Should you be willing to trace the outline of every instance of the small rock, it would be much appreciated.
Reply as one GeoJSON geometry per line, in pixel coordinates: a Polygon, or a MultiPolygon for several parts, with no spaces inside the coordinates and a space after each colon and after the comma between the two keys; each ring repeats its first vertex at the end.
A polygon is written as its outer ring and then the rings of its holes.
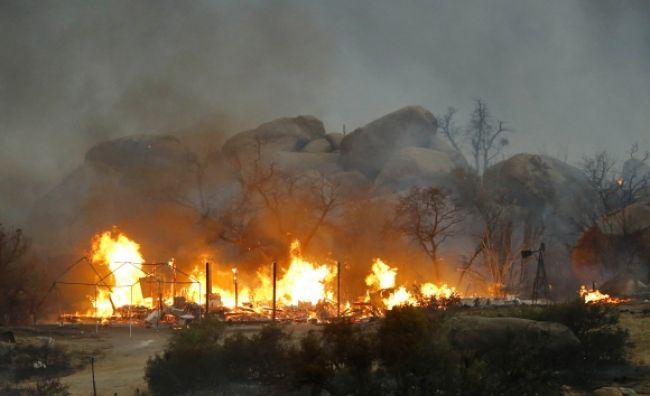
{"type": "Polygon", "coordinates": [[[596,390],[592,393],[596,396],[637,396],[637,392],[630,388],[620,387],[608,386],[610,387],[603,387],[596,390]]]}

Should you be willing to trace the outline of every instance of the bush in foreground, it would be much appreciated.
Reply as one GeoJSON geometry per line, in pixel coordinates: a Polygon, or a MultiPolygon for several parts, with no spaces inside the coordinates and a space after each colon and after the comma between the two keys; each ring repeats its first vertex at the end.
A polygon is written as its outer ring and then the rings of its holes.
{"type": "Polygon", "coordinates": [[[579,380],[587,368],[622,361],[627,343],[627,333],[619,327],[616,311],[607,308],[576,303],[544,307],[519,308],[506,313],[510,316],[563,323],[574,332],[586,349],[584,358],[591,364],[574,364],[572,359],[550,356],[544,349],[544,335],[513,334],[498,341],[488,351],[456,350],[450,346],[444,322],[461,311],[408,307],[396,308],[377,324],[356,325],[346,321],[329,324],[318,330],[311,330],[303,337],[292,342],[290,336],[278,326],[267,326],[251,337],[238,333],[225,337],[223,322],[209,320],[175,334],[163,354],[148,360],[146,378],[153,395],[185,394],[199,390],[226,390],[245,385],[247,394],[319,394],[323,389],[334,395],[515,395],[556,395],[561,384],[579,380]]]}

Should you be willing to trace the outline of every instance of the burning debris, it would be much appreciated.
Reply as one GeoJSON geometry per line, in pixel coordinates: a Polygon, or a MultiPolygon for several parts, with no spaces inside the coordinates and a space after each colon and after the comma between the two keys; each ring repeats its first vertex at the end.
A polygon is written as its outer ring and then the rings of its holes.
{"type": "Polygon", "coordinates": [[[140,321],[145,324],[160,323],[182,323],[202,315],[207,311],[221,314],[229,320],[263,320],[322,321],[344,316],[358,321],[374,316],[382,316],[384,312],[398,306],[435,304],[444,307],[446,302],[459,298],[454,287],[430,283],[406,285],[397,283],[398,268],[390,266],[380,259],[375,259],[365,280],[367,288],[366,295],[353,302],[340,300],[340,264],[331,263],[317,264],[303,257],[299,240],[290,245],[290,257],[288,268],[270,273],[258,269],[252,287],[240,286],[237,268],[232,268],[233,288],[223,288],[212,284],[212,276],[206,276],[211,265],[207,262],[205,272],[197,264],[189,274],[180,270],[173,259],[165,263],[147,263],[140,251],[140,245],[122,233],[109,231],[95,235],[92,242],[91,266],[97,275],[94,296],[87,296],[93,308],[84,315],[74,314],[61,314],[61,320],[77,321],[83,318],[92,318],[103,323],[119,320],[140,321]],[[100,275],[101,269],[109,270],[107,275],[100,275]],[[177,279],[179,274],[186,276],[186,281],[177,279]],[[154,270],[148,272],[150,265],[154,270]]]}
{"type": "MultiPolygon", "coordinates": [[[[112,288],[99,288],[96,298],[90,298],[97,317],[110,317],[115,313],[116,307],[133,306],[143,306],[149,308],[153,308],[153,299],[143,297],[140,279],[143,275],[142,266],[144,260],[140,252],[140,246],[122,234],[114,235],[110,230],[95,236],[93,240],[92,257],[93,262],[102,264],[108,267],[113,278],[112,288]]],[[[99,279],[102,284],[105,279],[99,279]]]]}
{"type": "Polygon", "coordinates": [[[611,297],[609,294],[602,293],[600,290],[593,288],[590,292],[586,286],[582,285],[578,292],[581,298],[588,304],[616,304],[625,303],[630,301],[630,299],[626,298],[611,297]]]}
{"type": "Polygon", "coordinates": [[[385,309],[390,310],[397,306],[410,305],[424,305],[434,300],[448,300],[459,297],[455,289],[444,284],[439,286],[432,283],[425,283],[421,285],[414,285],[413,291],[409,291],[406,286],[402,286],[396,287],[397,268],[392,268],[383,262],[380,258],[376,258],[371,268],[372,272],[366,278],[366,284],[369,288],[368,295],[366,301],[377,303],[379,299],[385,309]]]}

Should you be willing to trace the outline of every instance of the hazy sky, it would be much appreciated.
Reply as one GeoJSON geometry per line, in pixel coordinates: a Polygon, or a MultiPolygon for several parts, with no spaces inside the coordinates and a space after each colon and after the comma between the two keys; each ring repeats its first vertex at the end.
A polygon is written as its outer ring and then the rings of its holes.
{"type": "Polygon", "coordinates": [[[557,155],[576,163],[582,155],[606,148],[621,158],[632,143],[638,141],[643,149],[650,149],[650,1],[543,0],[353,1],[233,1],[226,2],[128,1],[93,2],[81,1],[33,2],[17,0],[0,2],[0,217],[19,223],[34,197],[51,187],[82,161],[85,151],[95,143],[116,136],[145,133],[164,133],[208,126],[214,130],[237,131],[276,117],[311,114],[323,119],[328,130],[340,130],[343,122],[351,129],[407,104],[420,104],[438,114],[452,105],[460,109],[463,123],[475,97],[484,97],[493,113],[514,128],[508,153],[524,151],[557,155]]]}

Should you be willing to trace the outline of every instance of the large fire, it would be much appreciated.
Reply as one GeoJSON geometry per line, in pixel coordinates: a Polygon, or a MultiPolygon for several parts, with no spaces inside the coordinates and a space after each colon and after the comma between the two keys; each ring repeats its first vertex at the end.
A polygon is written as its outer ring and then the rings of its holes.
{"type": "Polygon", "coordinates": [[[320,265],[316,265],[303,259],[301,252],[301,247],[299,241],[294,241],[291,245],[291,262],[289,267],[277,283],[277,298],[280,303],[284,305],[297,305],[300,303],[310,303],[314,305],[320,301],[333,300],[333,293],[326,290],[326,284],[336,277],[336,272],[333,266],[324,264],[320,265]]]}
{"type": "Polygon", "coordinates": [[[439,286],[432,283],[425,283],[417,287],[416,285],[411,293],[404,285],[396,289],[397,268],[392,268],[380,259],[376,258],[371,268],[371,272],[366,278],[366,283],[371,292],[379,292],[382,297],[382,301],[386,309],[390,310],[397,306],[410,305],[417,305],[427,300],[438,299],[449,299],[457,294],[455,288],[449,286],[445,284],[439,286]]]}
{"type": "Polygon", "coordinates": [[[142,291],[139,281],[144,275],[142,268],[143,258],[140,252],[140,246],[123,234],[108,231],[95,236],[92,243],[92,261],[107,267],[112,274],[104,280],[105,285],[100,285],[97,290],[97,298],[91,297],[95,311],[97,316],[106,317],[113,315],[115,307],[134,305],[152,307],[152,299],[143,297],[142,291]]]}
{"type": "Polygon", "coordinates": [[[586,286],[582,285],[579,290],[579,294],[583,299],[585,303],[598,304],[619,304],[630,300],[616,297],[612,297],[608,294],[603,293],[596,289],[589,291],[586,286]]]}
{"type": "Polygon", "coordinates": [[[391,268],[380,259],[376,258],[373,263],[371,270],[372,272],[367,276],[365,281],[367,286],[372,287],[380,289],[389,289],[395,287],[395,281],[397,273],[397,268],[391,268]]]}
{"type": "MultiPolygon", "coordinates": [[[[170,261],[169,266],[174,275],[173,282],[150,274],[143,269],[144,259],[140,251],[140,246],[122,233],[107,231],[93,237],[92,261],[105,267],[110,275],[98,284],[96,297],[91,295],[95,316],[103,317],[119,316],[119,308],[134,306],[150,309],[159,307],[158,295],[161,299],[161,308],[174,304],[174,297],[184,297],[187,302],[203,305],[206,300],[206,275],[197,264],[186,276],[185,281],[176,281],[176,269],[174,261],[170,261]],[[154,299],[151,293],[143,293],[145,279],[152,279],[157,286],[154,299]],[[167,285],[174,282],[174,286],[161,289],[161,284],[167,285]]],[[[283,308],[328,306],[334,310],[337,270],[334,264],[316,264],[304,258],[299,241],[294,241],[290,248],[290,258],[288,266],[277,265],[276,299],[278,307],[283,308]]],[[[364,301],[370,301],[370,295],[379,296],[379,305],[388,310],[400,305],[417,305],[427,300],[444,298],[448,299],[456,295],[455,289],[444,284],[440,286],[430,283],[406,286],[396,284],[398,270],[377,258],[372,264],[370,273],[365,280],[368,292],[364,301]]],[[[239,287],[237,269],[233,267],[226,272],[232,279],[231,286],[221,287],[213,283],[209,306],[226,308],[233,312],[255,312],[263,316],[268,315],[272,300],[273,281],[269,265],[264,271],[258,271],[252,287],[239,287]]],[[[349,301],[341,301],[343,312],[349,315],[352,310],[349,301]]],[[[224,275],[223,271],[218,275],[220,286],[224,285],[224,275]]]]}

